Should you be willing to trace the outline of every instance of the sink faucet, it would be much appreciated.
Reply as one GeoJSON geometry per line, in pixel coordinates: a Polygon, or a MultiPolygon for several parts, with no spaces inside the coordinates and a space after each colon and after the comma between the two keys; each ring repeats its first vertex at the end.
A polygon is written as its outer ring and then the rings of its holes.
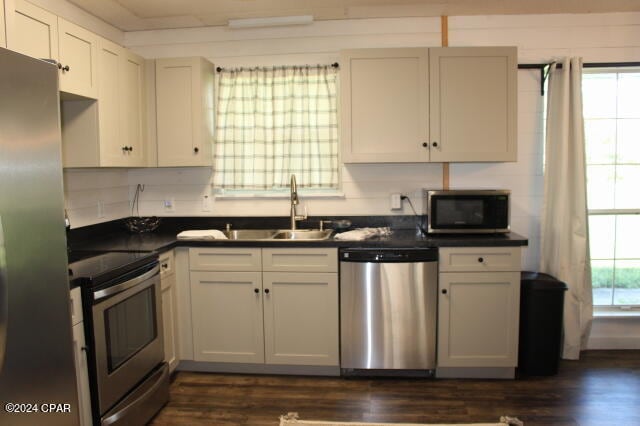
{"type": "Polygon", "coordinates": [[[307,219],[307,215],[298,215],[296,211],[296,206],[299,202],[297,191],[297,185],[296,181],[295,174],[292,174],[290,180],[290,188],[291,192],[290,199],[291,206],[290,217],[290,226],[291,230],[296,230],[296,221],[304,220],[307,219]]]}

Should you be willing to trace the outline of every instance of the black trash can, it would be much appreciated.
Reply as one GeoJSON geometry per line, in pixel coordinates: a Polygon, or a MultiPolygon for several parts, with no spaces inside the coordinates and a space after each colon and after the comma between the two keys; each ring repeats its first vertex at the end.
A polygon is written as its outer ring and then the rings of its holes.
{"type": "Polygon", "coordinates": [[[520,326],[518,370],[518,376],[548,376],[557,374],[561,352],[564,299],[564,293],[568,288],[566,284],[547,274],[531,272],[521,272],[520,326]]]}

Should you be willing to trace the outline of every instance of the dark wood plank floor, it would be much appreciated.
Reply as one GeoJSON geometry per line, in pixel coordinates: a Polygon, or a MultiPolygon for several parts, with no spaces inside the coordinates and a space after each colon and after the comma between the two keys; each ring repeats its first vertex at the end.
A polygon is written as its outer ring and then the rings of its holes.
{"type": "Polygon", "coordinates": [[[153,419],[152,425],[278,425],[279,415],[294,411],[300,413],[300,418],[311,420],[425,423],[496,422],[501,415],[517,416],[528,426],[538,425],[623,426],[640,425],[640,351],[586,351],[580,361],[562,361],[559,375],[551,377],[541,377],[512,380],[354,379],[311,377],[238,375],[179,372],[171,385],[170,403],[153,419]]]}

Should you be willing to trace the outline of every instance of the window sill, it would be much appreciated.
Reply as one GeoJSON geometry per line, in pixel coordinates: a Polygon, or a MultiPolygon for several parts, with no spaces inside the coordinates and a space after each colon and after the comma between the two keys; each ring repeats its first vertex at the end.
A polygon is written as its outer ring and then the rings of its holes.
{"type": "MultiPolygon", "coordinates": [[[[244,200],[267,199],[290,199],[290,193],[267,193],[263,194],[259,193],[254,193],[252,194],[215,194],[214,198],[218,200],[244,200]]],[[[301,201],[308,199],[333,199],[331,198],[340,199],[344,199],[346,195],[342,192],[329,192],[327,193],[300,193],[298,194],[301,201]]]]}
{"type": "Polygon", "coordinates": [[[594,318],[610,319],[614,318],[640,318],[640,309],[631,309],[627,310],[621,309],[594,308],[593,314],[594,318]]]}

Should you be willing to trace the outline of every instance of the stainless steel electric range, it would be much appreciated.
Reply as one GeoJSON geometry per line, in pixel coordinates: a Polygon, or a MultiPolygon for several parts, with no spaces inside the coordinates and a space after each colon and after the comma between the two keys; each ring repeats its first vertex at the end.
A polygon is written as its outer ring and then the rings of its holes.
{"type": "Polygon", "coordinates": [[[146,424],[169,399],[169,371],[164,359],[162,312],[158,257],[157,253],[123,252],[91,253],[71,252],[69,268],[71,284],[81,286],[91,393],[93,420],[96,425],[146,424]]]}

